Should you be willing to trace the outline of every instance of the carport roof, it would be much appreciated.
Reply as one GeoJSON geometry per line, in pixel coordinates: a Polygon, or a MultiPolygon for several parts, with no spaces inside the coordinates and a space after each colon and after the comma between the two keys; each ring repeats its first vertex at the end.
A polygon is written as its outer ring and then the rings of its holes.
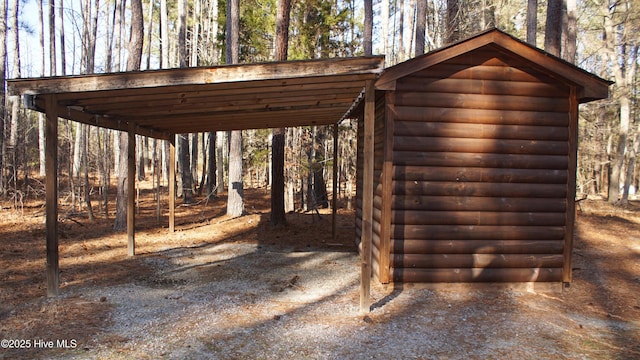
{"type": "Polygon", "coordinates": [[[384,68],[384,56],[262,63],[116,73],[8,80],[9,95],[24,95],[26,106],[45,113],[45,98],[55,96],[58,116],[83,123],[119,130],[128,130],[131,122],[137,134],[166,139],[175,134],[180,133],[335,124],[342,119],[362,93],[366,80],[375,80],[384,68]]]}

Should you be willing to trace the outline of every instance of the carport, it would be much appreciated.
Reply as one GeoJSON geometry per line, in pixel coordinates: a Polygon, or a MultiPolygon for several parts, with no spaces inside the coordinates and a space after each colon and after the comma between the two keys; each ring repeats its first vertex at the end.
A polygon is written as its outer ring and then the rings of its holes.
{"type": "MultiPolygon", "coordinates": [[[[59,292],[57,158],[59,117],[86,124],[128,132],[128,169],[127,184],[130,194],[134,194],[135,178],[135,134],[170,141],[169,230],[174,231],[175,185],[175,135],[183,133],[322,125],[337,125],[359,101],[364,100],[364,190],[362,222],[362,232],[360,308],[364,311],[369,309],[370,295],[373,186],[374,83],[384,66],[384,56],[346,58],[159,70],[103,74],[7,80],[9,95],[23,95],[26,108],[46,113],[46,256],[47,292],[49,296],[57,296],[59,292]]],[[[127,234],[129,255],[135,255],[135,235],[134,196],[128,198],[127,234]]]]}

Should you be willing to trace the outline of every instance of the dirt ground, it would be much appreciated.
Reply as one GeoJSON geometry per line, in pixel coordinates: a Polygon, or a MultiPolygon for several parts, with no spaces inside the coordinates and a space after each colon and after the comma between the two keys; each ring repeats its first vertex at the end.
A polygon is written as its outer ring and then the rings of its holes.
{"type": "Polygon", "coordinates": [[[142,193],[136,229],[137,257],[126,256],[126,236],[112,232],[113,216],[90,223],[83,212],[72,213],[63,199],[60,212],[60,247],[61,297],[46,299],[44,202],[31,200],[18,210],[4,202],[0,211],[0,359],[30,358],[203,358],[353,359],[364,358],[469,359],[502,358],[631,359],[640,357],[640,204],[634,203],[624,208],[610,206],[602,201],[581,201],[577,219],[573,269],[574,279],[569,289],[542,292],[522,287],[458,287],[431,289],[415,285],[397,286],[372,284],[373,311],[365,316],[359,313],[359,260],[354,247],[353,211],[339,210],[336,239],[331,239],[331,211],[321,209],[321,217],[302,213],[288,213],[289,226],[275,229],[269,224],[268,193],[265,189],[246,190],[247,215],[236,219],[225,218],[225,197],[176,208],[177,232],[168,233],[165,203],[162,220],[158,225],[152,193],[142,193]]]}

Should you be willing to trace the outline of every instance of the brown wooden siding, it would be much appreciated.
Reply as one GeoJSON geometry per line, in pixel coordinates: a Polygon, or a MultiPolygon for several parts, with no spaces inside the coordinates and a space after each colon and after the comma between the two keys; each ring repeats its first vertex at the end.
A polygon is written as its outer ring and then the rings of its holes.
{"type": "Polygon", "coordinates": [[[573,130],[569,125],[573,106],[569,87],[552,80],[518,58],[480,50],[412,74],[397,80],[393,113],[393,167],[391,184],[390,267],[393,280],[407,282],[542,281],[562,281],[564,261],[563,253],[567,230],[568,190],[571,150],[569,142],[573,130]]]}

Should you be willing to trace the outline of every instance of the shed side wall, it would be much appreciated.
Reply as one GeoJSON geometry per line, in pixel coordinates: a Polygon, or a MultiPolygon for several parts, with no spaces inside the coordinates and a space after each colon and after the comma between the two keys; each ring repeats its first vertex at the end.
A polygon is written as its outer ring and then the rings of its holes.
{"type": "Polygon", "coordinates": [[[564,247],[567,223],[568,171],[572,168],[569,148],[571,103],[569,86],[548,78],[518,59],[494,51],[476,51],[397,80],[394,114],[393,169],[390,239],[390,266],[393,280],[401,282],[497,282],[562,281],[564,247]]]}

